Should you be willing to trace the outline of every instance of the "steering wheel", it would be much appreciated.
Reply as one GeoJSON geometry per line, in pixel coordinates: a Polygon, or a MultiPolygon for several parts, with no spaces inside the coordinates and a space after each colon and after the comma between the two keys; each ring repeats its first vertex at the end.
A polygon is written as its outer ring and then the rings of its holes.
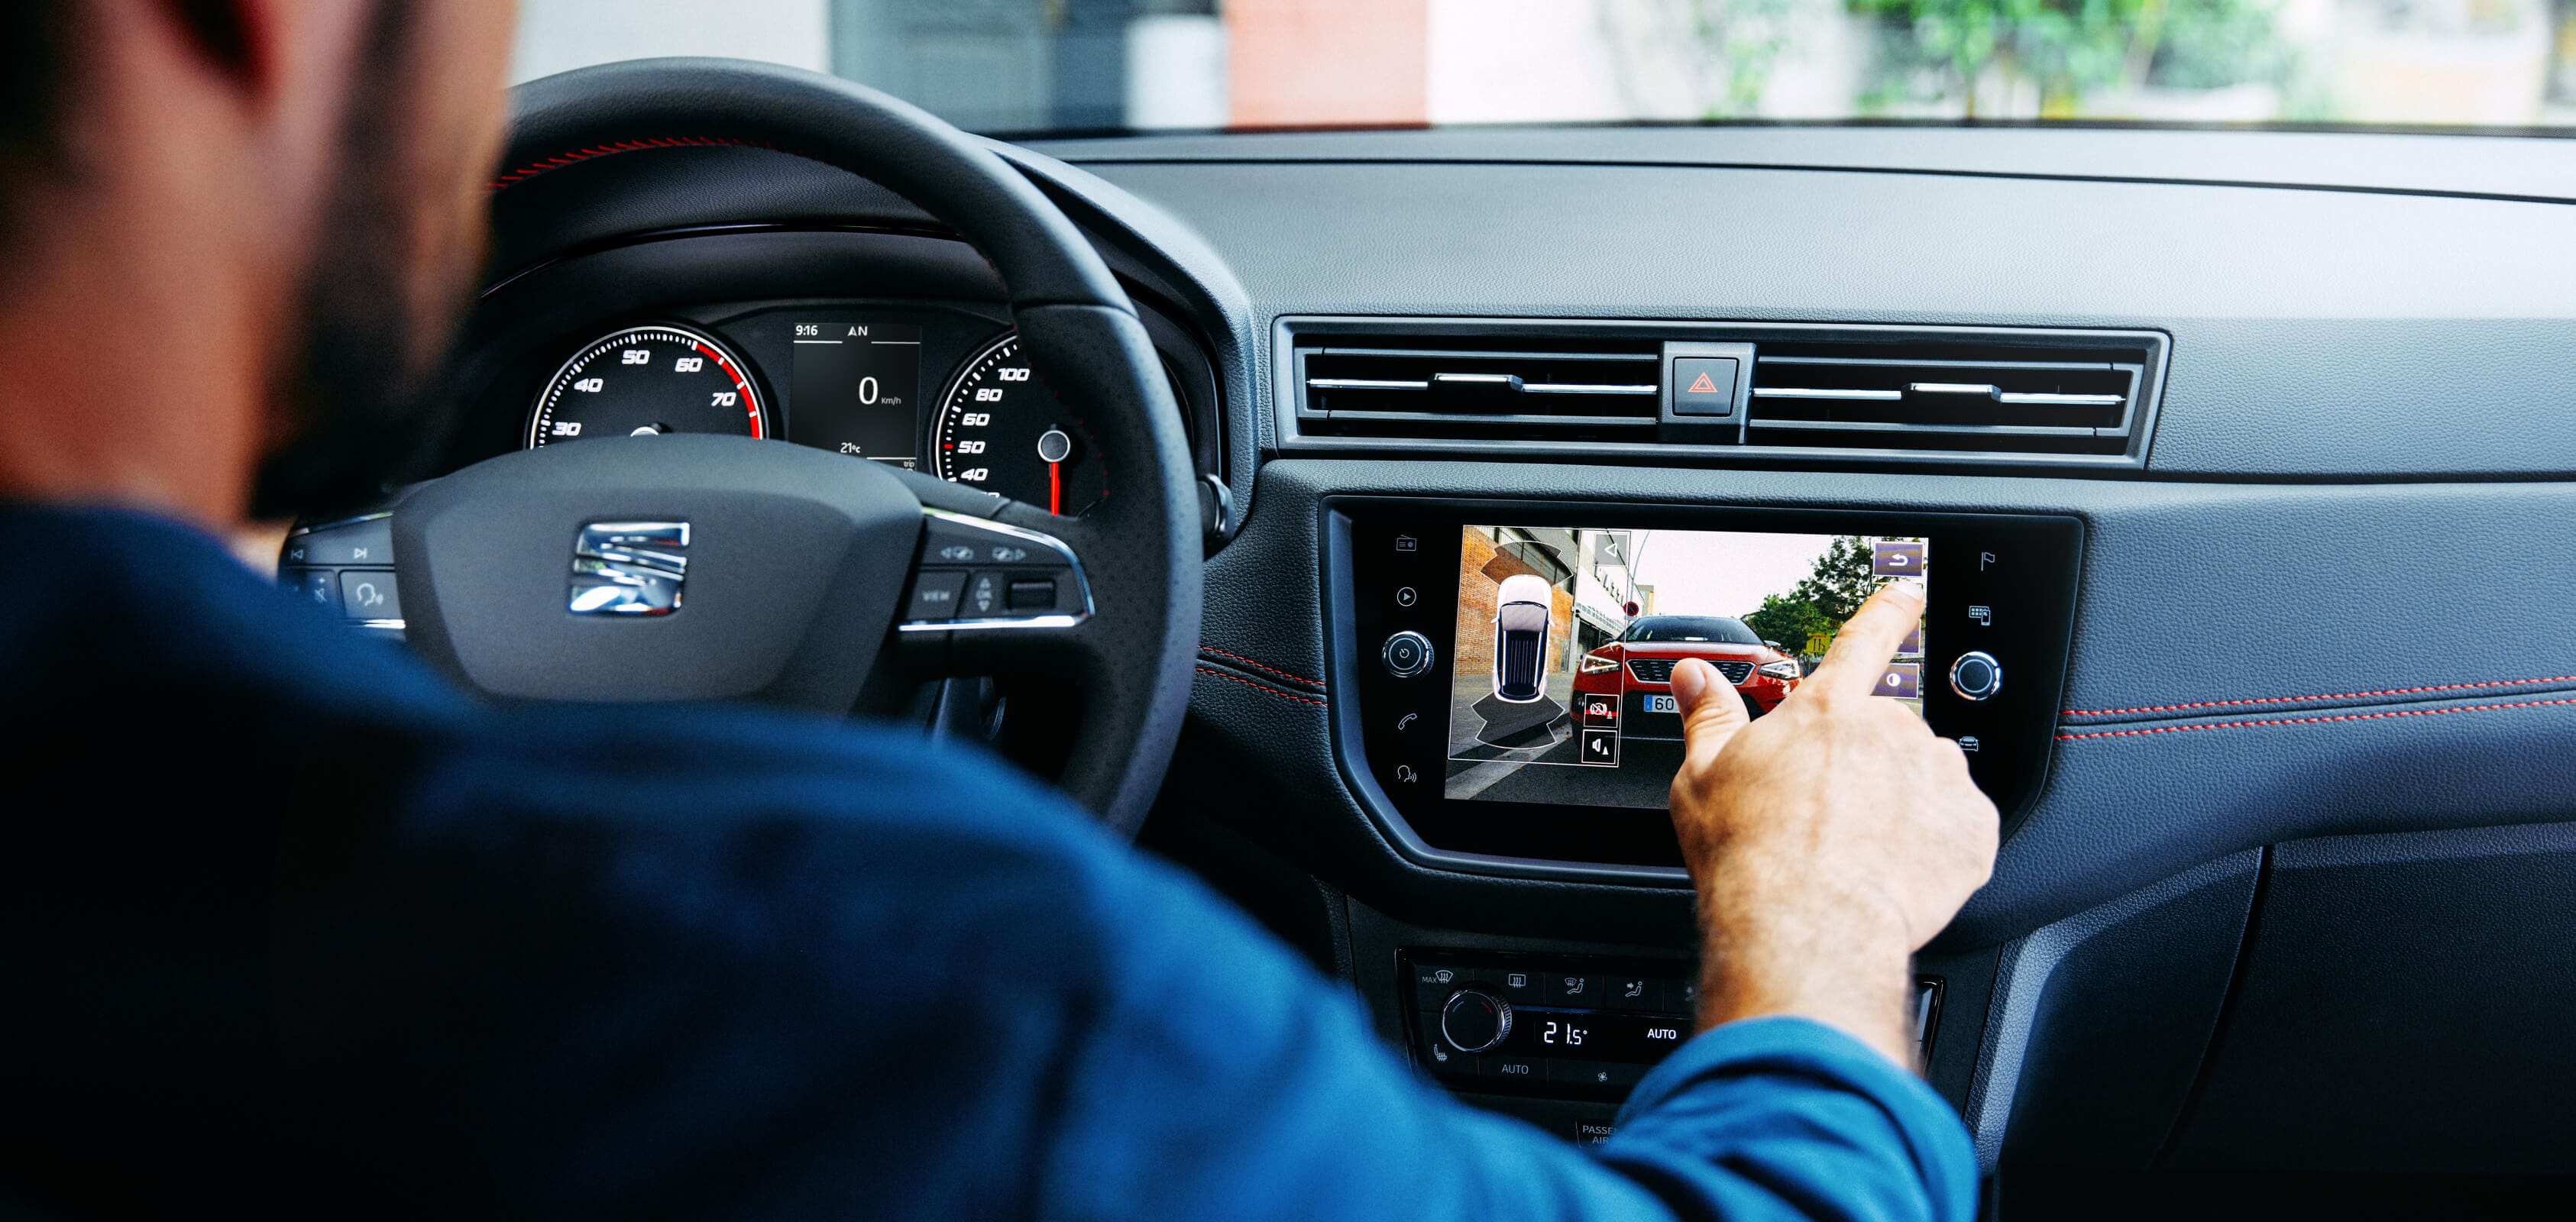
{"type": "Polygon", "coordinates": [[[844,169],[893,190],[961,234],[1000,274],[1030,364],[1091,426],[1107,454],[1105,499],[1078,519],[869,461],[773,441],[687,434],[589,440],[498,456],[419,487],[394,507],[391,527],[407,639],[435,666],[494,698],[605,701],[757,700],[846,715],[869,693],[952,675],[1075,686],[1079,718],[1059,784],[1112,828],[1132,835],[1159,788],[1188,696],[1202,600],[1198,499],[1182,423],[1158,358],[1124,291],[1078,230],[1036,187],[972,137],[909,104],[856,84],[801,70],[729,60],[663,59],[583,69],[531,83],[516,93],[510,165],[621,147],[717,140],[770,147],[844,169]]]}

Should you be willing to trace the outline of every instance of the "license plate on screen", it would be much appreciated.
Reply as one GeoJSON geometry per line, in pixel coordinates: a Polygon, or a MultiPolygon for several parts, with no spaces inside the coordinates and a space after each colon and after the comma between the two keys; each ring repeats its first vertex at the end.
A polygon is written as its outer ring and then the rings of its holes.
{"type": "Polygon", "coordinates": [[[1676,698],[1671,695],[1647,695],[1646,700],[1646,711],[1650,713],[1679,713],[1676,698]]]}

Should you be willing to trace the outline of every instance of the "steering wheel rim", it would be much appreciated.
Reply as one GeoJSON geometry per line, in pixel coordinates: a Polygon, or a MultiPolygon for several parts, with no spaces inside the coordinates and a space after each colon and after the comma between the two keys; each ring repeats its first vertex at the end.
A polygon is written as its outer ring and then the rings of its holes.
{"type": "MultiPolygon", "coordinates": [[[[1028,358],[1068,407],[1081,413],[1106,452],[1104,500],[1077,519],[909,475],[900,481],[921,504],[1047,535],[1071,548],[1088,588],[1090,614],[1073,625],[1036,632],[967,628],[903,634],[902,663],[915,675],[1007,673],[1062,677],[1080,685],[1080,719],[1058,784],[1111,828],[1132,836],[1158,791],[1188,698],[1203,593],[1193,463],[1161,363],[1121,286],[1078,229],[1037,188],[974,137],[901,100],[839,78],[782,66],[718,59],[658,59],[581,69],[534,81],[515,90],[508,164],[515,167],[668,144],[729,143],[766,147],[837,167],[893,190],[965,238],[998,272],[1028,358]]],[[[545,450],[500,457],[430,485],[396,512],[394,526],[409,613],[418,590],[428,613],[412,612],[414,639],[433,660],[476,683],[440,601],[465,596],[456,568],[434,564],[438,493],[483,466],[497,469],[484,483],[541,470],[545,450]]],[[[836,681],[705,692],[848,710],[871,668],[835,657],[817,665],[836,681]]],[[[771,467],[801,466],[806,485],[896,478],[884,468],[827,454],[841,465],[826,476],[791,446],[772,445],[757,461],[771,467]]],[[[676,438],[713,455],[716,438],[676,438]]],[[[547,450],[629,445],[620,439],[547,450]]],[[[595,513],[625,513],[607,497],[595,513]]],[[[725,451],[716,465],[744,463],[725,451]]]]}

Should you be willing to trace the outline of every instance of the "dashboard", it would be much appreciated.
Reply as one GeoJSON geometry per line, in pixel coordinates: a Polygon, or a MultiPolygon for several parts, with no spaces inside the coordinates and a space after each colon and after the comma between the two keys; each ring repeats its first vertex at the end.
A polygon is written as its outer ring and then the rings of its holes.
{"type": "MultiPolygon", "coordinates": [[[[2576,155],[2555,141],[2402,135],[1797,128],[1268,134],[994,145],[1078,224],[1135,299],[1182,409],[1206,516],[1207,590],[1189,715],[1145,843],[1231,895],[1355,992],[1425,1079],[1581,1142],[1609,1132],[1620,1095],[1688,1014],[1692,903],[1655,792],[1671,766],[1669,666],[1710,659],[1757,713],[1792,690],[1831,628],[1761,614],[1827,559],[1930,586],[1931,608],[1886,689],[1963,743],[2006,823],[1995,877],[1916,963],[1924,1072],[1966,1117],[1990,1169],[2576,1174],[2576,1135],[2532,1083],[2576,1079],[2561,1017],[2576,1004],[2576,622],[2550,544],[2576,519],[2576,155]]],[[[1119,460],[1014,349],[1002,286],[969,247],[873,183],[763,148],[685,147],[593,158],[495,188],[496,254],[452,386],[467,424],[447,466],[604,435],[725,430],[916,469],[1075,517],[1098,498],[1088,471],[1119,460]]]]}

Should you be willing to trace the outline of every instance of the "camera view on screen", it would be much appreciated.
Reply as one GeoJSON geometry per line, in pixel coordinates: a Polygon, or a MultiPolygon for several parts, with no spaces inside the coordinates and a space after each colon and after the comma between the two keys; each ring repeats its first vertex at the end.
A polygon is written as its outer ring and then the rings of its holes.
{"type": "MultiPolygon", "coordinates": [[[[1663,530],[1616,530],[1467,526],[1462,540],[1445,795],[1451,799],[1662,808],[1683,752],[1682,725],[1669,680],[1680,661],[1696,657],[1714,666],[1754,718],[1776,709],[1820,660],[1846,619],[1883,583],[1926,575],[1929,543],[1921,538],[1663,530]]],[[[1919,625],[1881,678],[1877,692],[1921,711],[1923,632],[1919,625]]]]}

